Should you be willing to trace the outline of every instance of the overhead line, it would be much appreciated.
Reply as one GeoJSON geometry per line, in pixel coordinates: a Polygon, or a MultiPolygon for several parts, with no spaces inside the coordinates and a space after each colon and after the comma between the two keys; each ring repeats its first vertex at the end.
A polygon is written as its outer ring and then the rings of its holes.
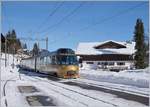
{"type": "Polygon", "coordinates": [[[84,3],[85,2],[81,2],[77,7],[64,17],[58,22],[55,24],[46,28],[46,29],[40,32],[37,33],[42,33],[47,31],[51,29],[56,27],[62,23],[69,17],[73,15],[77,10],[78,12],[78,9],[80,9],[84,3]]]}
{"type": "Polygon", "coordinates": [[[49,20],[61,7],[64,3],[64,1],[60,3],[49,15],[42,24],[41,24],[39,28],[47,22],[47,20],[49,20]]]}
{"type": "Polygon", "coordinates": [[[57,6],[54,8],[54,9],[43,22],[38,26],[37,30],[41,29],[42,25],[44,25],[51,17],[55,15],[55,14],[61,7],[64,3],[64,1],[62,2],[57,6]]]}
{"type": "MultiPolygon", "coordinates": [[[[141,3],[125,10],[121,11],[118,13],[114,15],[104,19],[98,22],[93,24],[93,26],[91,26],[85,27],[79,30],[80,31],[86,30],[89,29],[89,28],[94,26],[95,25],[101,24],[102,23],[106,21],[108,21],[115,17],[117,17],[126,13],[133,10],[138,7],[146,3],[141,3]]],[[[64,40],[67,39],[63,37],[63,38],[58,39],[62,41],[64,38],[64,40]]],[[[55,42],[59,40],[57,40],[50,42],[53,43],[57,43],[55,42]]],[[[70,35],[69,37],[71,37],[70,35]]]]}
{"type": "Polygon", "coordinates": [[[88,26],[80,29],[79,31],[81,31],[89,29],[91,27],[95,26],[99,24],[101,24],[107,21],[111,20],[115,17],[121,16],[122,15],[130,11],[135,9],[135,8],[139,7],[144,4],[146,3],[144,2],[145,3],[141,3],[134,6],[125,10],[121,11],[116,14],[109,17],[103,19],[88,26]]]}

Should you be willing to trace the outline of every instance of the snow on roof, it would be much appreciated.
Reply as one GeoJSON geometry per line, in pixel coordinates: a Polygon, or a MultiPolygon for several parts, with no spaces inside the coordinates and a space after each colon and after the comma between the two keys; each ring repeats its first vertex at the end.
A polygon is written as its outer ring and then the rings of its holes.
{"type": "Polygon", "coordinates": [[[112,40],[107,40],[109,41],[99,42],[89,42],[79,43],[76,51],[76,54],[92,55],[96,55],[107,54],[128,54],[130,55],[135,53],[135,42],[120,42],[112,40]],[[126,46],[126,48],[115,49],[111,48],[113,49],[110,48],[100,49],[96,49],[93,47],[104,44],[104,43],[108,43],[106,42],[112,42],[126,46]]]}

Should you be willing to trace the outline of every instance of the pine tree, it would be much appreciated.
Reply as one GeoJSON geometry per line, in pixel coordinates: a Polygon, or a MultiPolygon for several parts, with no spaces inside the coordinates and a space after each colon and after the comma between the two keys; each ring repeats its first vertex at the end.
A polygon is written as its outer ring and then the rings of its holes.
{"type": "Polygon", "coordinates": [[[20,50],[21,46],[21,42],[19,38],[18,40],[15,30],[11,30],[13,31],[8,31],[7,35],[6,33],[6,38],[7,42],[6,40],[7,44],[7,51],[9,51],[9,53],[16,53],[19,48],[20,50]]]}
{"type": "Polygon", "coordinates": [[[145,59],[145,64],[147,68],[149,65],[149,36],[145,36],[145,48],[146,52],[145,59]]]}
{"type": "Polygon", "coordinates": [[[136,42],[135,49],[136,49],[135,56],[135,66],[137,69],[141,69],[145,68],[145,64],[144,59],[146,52],[145,53],[146,49],[145,51],[144,37],[144,28],[143,23],[141,19],[137,19],[136,25],[135,25],[134,40],[136,42]]]}
{"type": "Polygon", "coordinates": [[[27,46],[25,42],[24,47],[24,49],[27,49],[27,46]]]}
{"type": "Polygon", "coordinates": [[[33,51],[33,55],[35,58],[35,62],[34,66],[35,72],[38,72],[36,68],[38,67],[36,67],[37,63],[36,65],[37,61],[37,56],[39,52],[39,49],[37,43],[35,43],[33,47],[32,53],[33,51]]]}
{"type": "Polygon", "coordinates": [[[21,43],[20,39],[16,39],[16,44],[15,42],[16,46],[15,48],[17,49],[17,50],[21,48],[21,43]]]}
{"type": "Polygon", "coordinates": [[[11,37],[15,39],[16,39],[17,35],[16,37],[16,33],[14,29],[13,29],[11,33],[11,37]]]}
{"type": "Polygon", "coordinates": [[[3,34],[1,32],[1,51],[4,52],[5,50],[5,38],[3,34]]]}
{"type": "Polygon", "coordinates": [[[34,56],[38,55],[39,49],[37,43],[35,43],[33,47],[33,51],[32,49],[33,53],[33,57],[34,56]]]}
{"type": "Polygon", "coordinates": [[[26,43],[22,43],[22,49],[27,49],[27,47],[26,43]]]}

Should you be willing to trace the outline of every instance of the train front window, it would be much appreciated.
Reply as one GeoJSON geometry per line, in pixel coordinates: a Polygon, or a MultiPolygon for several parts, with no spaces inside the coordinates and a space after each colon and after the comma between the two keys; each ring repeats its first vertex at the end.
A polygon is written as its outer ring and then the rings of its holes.
{"type": "Polygon", "coordinates": [[[62,64],[67,65],[77,65],[78,64],[77,57],[75,56],[58,56],[57,58],[58,64],[61,64],[64,65],[62,64]]]}

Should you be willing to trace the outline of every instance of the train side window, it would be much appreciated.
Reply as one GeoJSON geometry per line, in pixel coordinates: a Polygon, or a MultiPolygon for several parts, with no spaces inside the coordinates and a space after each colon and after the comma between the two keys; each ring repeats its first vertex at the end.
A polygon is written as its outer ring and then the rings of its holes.
{"type": "Polygon", "coordinates": [[[44,64],[47,64],[47,57],[44,57],[44,64]]]}
{"type": "Polygon", "coordinates": [[[49,56],[49,64],[52,64],[52,58],[53,57],[49,56]]]}
{"type": "Polygon", "coordinates": [[[56,57],[54,56],[52,56],[52,64],[56,64],[56,57]]]}
{"type": "Polygon", "coordinates": [[[45,58],[45,64],[50,64],[51,62],[50,57],[48,56],[46,57],[45,58]]]}
{"type": "Polygon", "coordinates": [[[40,58],[40,64],[43,65],[44,63],[44,58],[40,58]]]}
{"type": "Polygon", "coordinates": [[[48,64],[51,64],[51,56],[47,57],[48,58],[47,61],[48,59],[48,64]]]}

